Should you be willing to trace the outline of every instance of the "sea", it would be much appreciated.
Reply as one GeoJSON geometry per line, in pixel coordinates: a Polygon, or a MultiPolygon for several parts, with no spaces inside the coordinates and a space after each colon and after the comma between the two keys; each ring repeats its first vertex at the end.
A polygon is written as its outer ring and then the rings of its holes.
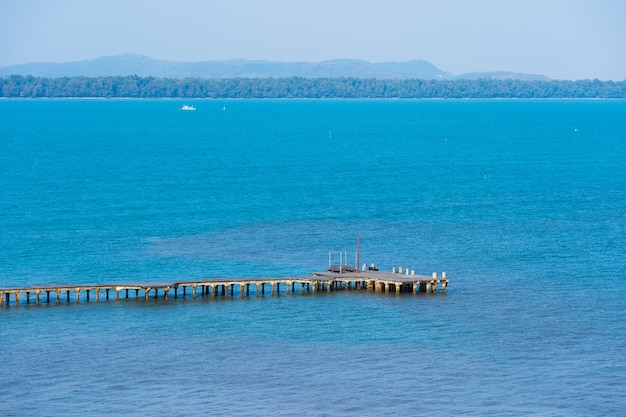
{"type": "Polygon", "coordinates": [[[449,282],[446,293],[397,294],[349,291],[233,297],[187,296],[52,303],[0,305],[0,416],[626,416],[626,100],[242,100],[0,100],[0,288],[45,284],[158,282],[209,278],[298,276],[327,269],[330,250],[354,254],[360,237],[360,261],[386,272],[401,266],[425,275],[446,272],[449,282]],[[195,105],[196,111],[180,111],[182,104],[195,105]]]}

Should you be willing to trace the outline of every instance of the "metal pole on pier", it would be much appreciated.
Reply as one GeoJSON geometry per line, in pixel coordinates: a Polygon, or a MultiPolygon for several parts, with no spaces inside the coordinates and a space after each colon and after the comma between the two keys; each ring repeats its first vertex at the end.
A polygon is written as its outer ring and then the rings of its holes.
{"type": "Polygon", "coordinates": [[[341,251],[339,251],[339,258],[340,262],[339,269],[339,273],[342,273],[342,268],[343,264],[342,255],[343,255],[341,251]]]}
{"type": "Polygon", "coordinates": [[[357,248],[356,263],[355,268],[357,272],[359,271],[360,259],[360,236],[358,236],[357,243],[357,248]]]}

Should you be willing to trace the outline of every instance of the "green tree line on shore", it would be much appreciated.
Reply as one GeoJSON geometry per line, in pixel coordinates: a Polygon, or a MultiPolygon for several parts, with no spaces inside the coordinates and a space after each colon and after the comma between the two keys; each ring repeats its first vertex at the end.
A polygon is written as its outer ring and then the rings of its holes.
{"type": "Polygon", "coordinates": [[[81,77],[83,76],[53,78],[14,75],[0,78],[0,97],[9,98],[241,98],[342,98],[351,99],[376,98],[626,98],[626,81],[611,81],[589,80],[567,81],[560,80],[540,81],[480,79],[476,80],[459,79],[453,80],[394,80],[343,78],[228,78],[222,79],[188,78],[181,79],[131,76],[81,77]]]}

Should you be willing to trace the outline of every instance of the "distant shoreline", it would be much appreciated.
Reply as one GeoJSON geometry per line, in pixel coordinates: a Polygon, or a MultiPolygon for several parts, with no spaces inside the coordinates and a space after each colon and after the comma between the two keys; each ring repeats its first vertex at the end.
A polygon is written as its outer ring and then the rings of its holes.
{"type": "Polygon", "coordinates": [[[226,78],[220,79],[190,78],[178,79],[132,76],[82,77],[63,77],[53,78],[14,75],[0,78],[0,98],[49,98],[114,99],[353,99],[622,99],[626,98],[626,81],[619,82],[592,80],[566,81],[556,80],[538,81],[482,79],[474,80],[433,80],[411,79],[406,80],[386,79],[336,78],[226,78]]]}
{"type": "Polygon", "coordinates": [[[0,96],[0,101],[166,101],[179,102],[202,101],[206,102],[229,101],[335,101],[439,101],[621,101],[626,100],[626,97],[609,98],[595,97],[563,97],[565,98],[555,97],[525,98],[511,97],[479,98],[339,98],[335,97],[319,98],[197,98],[189,97],[185,98],[181,97],[144,97],[140,98],[130,97],[6,97],[0,96]]]}

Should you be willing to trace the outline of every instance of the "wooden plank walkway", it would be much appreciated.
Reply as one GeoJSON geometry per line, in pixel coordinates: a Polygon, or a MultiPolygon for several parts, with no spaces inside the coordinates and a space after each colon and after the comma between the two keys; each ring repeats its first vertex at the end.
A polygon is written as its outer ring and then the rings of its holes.
{"type": "Polygon", "coordinates": [[[164,299],[183,297],[190,291],[193,297],[200,296],[237,296],[244,297],[252,294],[258,296],[269,294],[273,295],[282,293],[331,291],[344,290],[357,290],[397,294],[404,293],[437,293],[438,286],[441,292],[445,292],[448,284],[448,279],[444,271],[439,277],[435,272],[431,276],[373,271],[365,271],[340,273],[326,271],[312,273],[308,276],[262,278],[207,278],[199,280],[164,282],[121,283],[115,284],[63,284],[37,285],[15,288],[0,288],[0,305],[8,306],[12,305],[49,303],[94,301],[125,298],[140,298],[149,299],[151,294],[157,299],[161,294],[164,299]]]}

